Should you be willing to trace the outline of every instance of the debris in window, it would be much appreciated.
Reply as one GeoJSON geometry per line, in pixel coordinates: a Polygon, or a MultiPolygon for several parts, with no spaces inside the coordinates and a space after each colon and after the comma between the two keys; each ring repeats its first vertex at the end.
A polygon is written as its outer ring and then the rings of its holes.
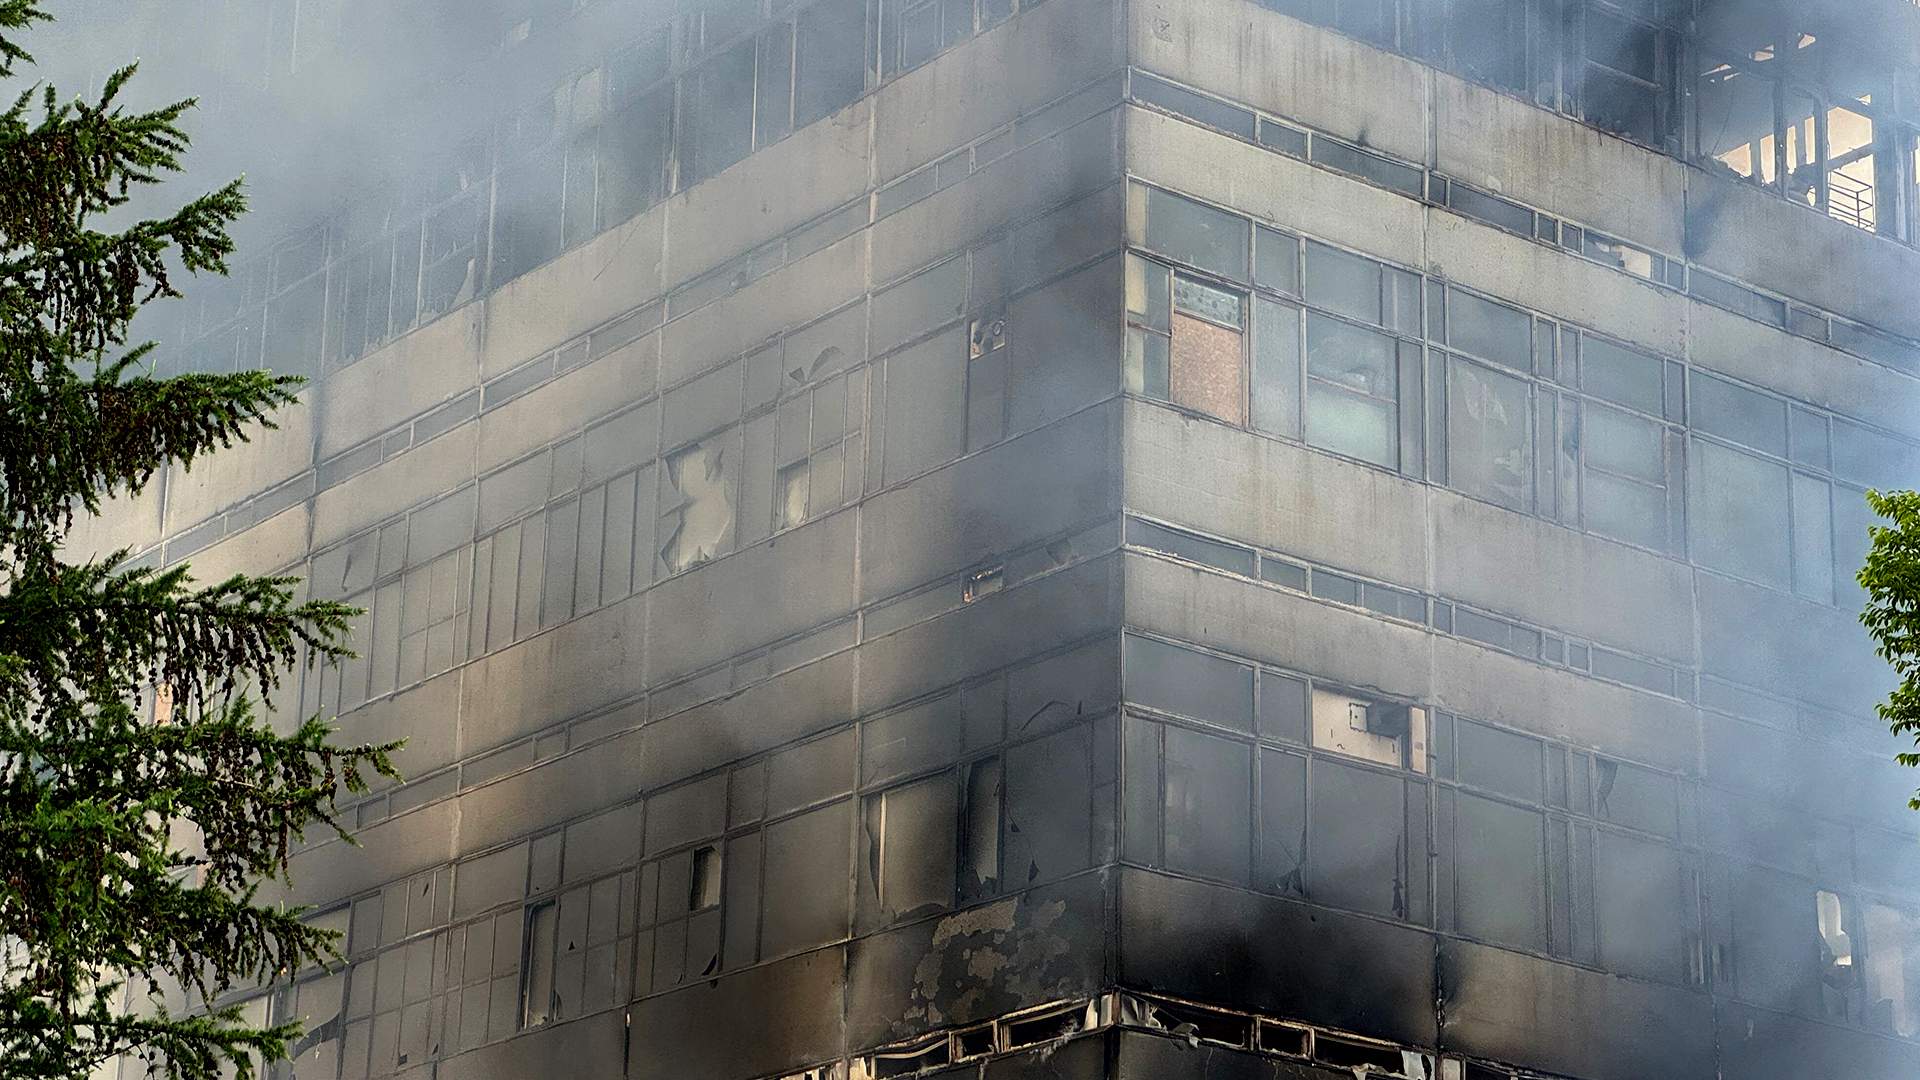
{"type": "Polygon", "coordinates": [[[975,571],[968,575],[963,586],[963,602],[971,603],[985,596],[1001,591],[1004,587],[1004,566],[994,566],[975,571]]]}

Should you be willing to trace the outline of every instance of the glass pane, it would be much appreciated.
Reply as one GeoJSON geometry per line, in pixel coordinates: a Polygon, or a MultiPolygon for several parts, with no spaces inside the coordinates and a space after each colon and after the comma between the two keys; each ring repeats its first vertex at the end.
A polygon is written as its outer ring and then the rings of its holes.
{"type": "Polygon", "coordinates": [[[1661,363],[1658,359],[1599,338],[1583,335],[1581,383],[1583,389],[1600,397],[1655,415],[1661,415],[1663,400],[1661,363]]]}
{"type": "Polygon", "coordinates": [[[1371,396],[1391,400],[1395,397],[1394,342],[1384,335],[1309,312],[1307,328],[1308,372],[1313,377],[1371,396]]]}
{"type": "Polygon", "coordinates": [[[1781,457],[1786,455],[1786,409],[1785,402],[1695,371],[1690,381],[1693,426],[1735,442],[1781,457]]]}
{"type": "Polygon", "coordinates": [[[1398,441],[1393,407],[1376,399],[1361,397],[1318,382],[1310,382],[1307,393],[1308,411],[1306,437],[1309,444],[1389,468],[1398,467],[1398,441]]]}
{"type": "Polygon", "coordinates": [[[1531,501],[1532,465],[1528,385],[1524,381],[1457,358],[1448,359],[1447,412],[1450,481],[1456,488],[1514,509],[1526,509],[1531,501]]]}
{"type": "Polygon", "coordinates": [[[1252,423],[1259,430],[1298,438],[1300,427],[1300,312],[1294,305],[1277,303],[1255,295],[1253,307],[1252,423]]]}
{"type": "Polygon", "coordinates": [[[1256,227],[1254,280],[1257,285],[1290,295],[1299,295],[1299,239],[1262,227],[1256,227]]]}
{"type": "Polygon", "coordinates": [[[1236,882],[1247,881],[1251,838],[1250,746],[1169,725],[1166,729],[1164,829],[1166,865],[1173,869],[1236,882]]]}
{"type": "Polygon", "coordinates": [[[1586,462],[1590,466],[1655,484],[1664,484],[1665,476],[1660,425],[1605,406],[1590,403],[1586,407],[1586,462]]]}
{"type": "Polygon", "coordinates": [[[1686,978],[1688,941],[1694,929],[1683,889],[1685,870],[1680,853],[1662,844],[1603,830],[1597,835],[1595,908],[1602,965],[1610,971],[1677,984],[1686,978]]]}
{"type": "Polygon", "coordinates": [[[1239,731],[1251,732],[1253,724],[1253,670],[1245,665],[1159,641],[1130,635],[1125,638],[1124,665],[1127,700],[1157,710],[1219,723],[1239,731]]]}
{"type": "Polygon", "coordinates": [[[1546,877],[1543,819],[1539,813],[1463,793],[1457,795],[1456,856],[1456,921],[1460,930],[1477,938],[1525,948],[1546,949],[1546,877]]]}
{"type": "Polygon", "coordinates": [[[1531,321],[1524,312],[1456,290],[1449,290],[1449,344],[1460,350],[1522,372],[1531,371],[1531,321]]]}
{"type": "Polygon", "coordinates": [[[1234,215],[1158,189],[1146,188],[1147,211],[1146,240],[1148,246],[1171,257],[1234,280],[1245,280],[1248,270],[1250,222],[1234,215]]]}
{"type": "Polygon", "coordinates": [[[1689,518],[1694,558],[1701,564],[1783,589],[1789,585],[1789,553],[1788,476],[1786,468],[1703,440],[1694,440],[1690,466],[1689,518]]]}
{"type": "Polygon", "coordinates": [[[1309,241],[1307,247],[1307,270],[1306,295],[1309,302],[1336,312],[1377,325],[1382,322],[1381,295],[1381,264],[1368,259],[1309,241]]]}
{"type": "Polygon", "coordinates": [[[1826,481],[1796,473],[1792,478],[1794,586],[1796,593],[1818,602],[1830,602],[1833,594],[1833,543],[1830,487],[1826,481]]]}
{"type": "Polygon", "coordinates": [[[1307,879],[1308,897],[1320,903],[1386,916],[1402,915],[1407,887],[1402,854],[1405,831],[1404,784],[1397,776],[1317,758],[1310,763],[1309,786],[1311,833],[1307,879]]]}
{"type": "Polygon", "coordinates": [[[1129,320],[1138,324],[1165,332],[1169,329],[1169,272],[1165,265],[1130,254],[1127,259],[1126,295],[1129,320]]]}

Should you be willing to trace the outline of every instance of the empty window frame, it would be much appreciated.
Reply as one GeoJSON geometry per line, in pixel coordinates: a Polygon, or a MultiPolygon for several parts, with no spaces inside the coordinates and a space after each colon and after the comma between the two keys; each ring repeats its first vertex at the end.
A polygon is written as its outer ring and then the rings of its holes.
{"type": "Polygon", "coordinates": [[[1772,76],[1772,50],[1761,53],[1766,59],[1728,57],[1718,52],[1701,51],[1695,85],[1696,157],[1703,164],[1737,178],[1769,188],[1778,187],[1782,149],[1779,84],[1772,76]]]}
{"type": "Polygon", "coordinates": [[[521,1028],[530,1028],[549,1023],[555,1016],[554,971],[556,944],[555,938],[559,912],[556,900],[547,900],[527,907],[522,975],[521,1028]]]}
{"type": "Polygon", "coordinates": [[[1678,130],[1674,72],[1676,39],[1670,32],[1599,0],[1587,0],[1578,7],[1576,36],[1578,53],[1569,59],[1579,115],[1588,122],[1607,131],[1656,148],[1667,148],[1678,130]]]}
{"type": "Polygon", "coordinates": [[[860,909],[862,927],[876,928],[993,894],[999,879],[1003,787],[1000,758],[990,757],[864,797],[860,909]]]}

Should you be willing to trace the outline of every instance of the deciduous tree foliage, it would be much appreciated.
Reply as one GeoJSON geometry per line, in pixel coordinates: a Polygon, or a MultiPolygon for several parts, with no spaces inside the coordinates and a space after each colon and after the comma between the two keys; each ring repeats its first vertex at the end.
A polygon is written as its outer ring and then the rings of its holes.
{"type": "MultiPolygon", "coordinates": [[[[1920,493],[1905,490],[1886,493],[1872,491],[1866,496],[1872,509],[1891,524],[1870,527],[1871,547],[1858,579],[1870,598],[1860,618],[1876,645],[1876,652],[1891,664],[1901,681],[1877,710],[1894,735],[1911,737],[1920,748],[1920,493]]],[[[1898,753],[1900,764],[1920,768],[1920,752],[1898,753]]],[[[1920,791],[1910,801],[1910,807],[1920,811],[1920,791]]]]}
{"type": "MultiPolygon", "coordinates": [[[[115,227],[101,223],[130,216],[129,196],[177,171],[188,141],[180,125],[191,100],[144,113],[118,104],[132,67],[114,74],[95,100],[60,101],[52,87],[35,87],[0,113],[0,955],[0,1078],[81,1078],[123,1054],[144,1059],[154,1075],[197,1079],[283,1057],[295,1027],[247,1025],[236,1010],[210,1008],[225,990],[337,958],[333,933],[303,923],[299,911],[257,901],[259,885],[287,873],[291,841],[309,827],[332,828],[336,793],[363,790],[371,772],[392,775],[391,746],[338,747],[320,717],[274,726],[251,704],[298,661],[331,662],[345,656],[347,607],[296,600],[294,579],[242,577],[200,586],[181,568],[128,567],[126,550],[78,563],[63,559],[63,541],[77,520],[113,496],[137,493],[166,468],[233,444],[294,398],[299,380],[263,372],[148,377],[149,344],[129,342],[129,324],[143,303],[175,295],[178,276],[226,270],[228,227],[245,206],[238,182],[193,200],[170,215],[115,227]],[[170,698],[170,711],[141,707],[170,698]]],[[[46,16],[36,0],[0,0],[0,78],[21,74],[32,61],[20,37],[46,16]]]]}

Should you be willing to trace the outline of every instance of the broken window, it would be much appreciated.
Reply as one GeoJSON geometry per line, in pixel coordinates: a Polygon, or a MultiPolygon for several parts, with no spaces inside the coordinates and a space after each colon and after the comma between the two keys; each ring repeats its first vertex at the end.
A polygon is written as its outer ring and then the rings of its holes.
{"type": "MultiPolygon", "coordinates": [[[[1848,107],[1836,106],[1827,109],[1825,177],[1828,213],[1835,219],[1868,231],[1881,228],[1882,178],[1894,176],[1897,169],[1891,145],[1876,133],[1876,122],[1870,114],[1848,107]]],[[[1887,216],[1884,228],[1894,232],[1894,217],[1887,216]]]]}
{"type": "Polygon", "coordinates": [[[866,797],[863,844],[863,922],[873,927],[950,907],[955,900],[957,833],[960,817],[956,776],[949,771],[866,797]]]}
{"type": "Polygon", "coordinates": [[[1819,1009],[1823,985],[1820,957],[1830,948],[1822,938],[1814,890],[1790,877],[1750,868],[1735,880],[1730,891],[1732,946],[1735,992],[1741,999],[1757,1005],[1807,1014],[1819,1009]]]}
{"type": "Polygon", "coordinates": [[[1653,147],[1663,147],[1673,126],[1670,88],[1673,44],[1669,35],[1653,26],[1627,17],[1601,4],[1587,0],[1580,26],[1582,44],[1578,96],[1581,115],[1595,126],[1653,147]]]}
{"type": "Polygon", "coordinates": [[[1879,903],[1867,903],[1864,920],[1866,955],[1864,973],[1865,1021],[1874,1029],[1907,1037],[1920,1034],[1920,925],[1911,914],[1879,903]]]}
{"type": "Polygon", "coordinates": [[[695,849],[692,859],[689,910],[702,911],[718,906],[721,898],[721,857],[718,847],[710,845],[695,849]]]}
{"type": "MultiPolygon", "coordinates": [[[[858,497],[864,463],[862,429],[866,408],[867,372],[864,368],[825,379],[810,389],[801,390],[782,403],[775,413],[775,462],[773,528],[780,531],[827,513],[858,497]]],[[[801,369],[790,373],[790,378],[803,381],[813,376],[801,369]]]]}
{"type": "Polygon", "coordinates": [[[693,445],[666,458],[666,490],[663,494],[662,530],[666,537],[661,553],[667,571],[674,574],[723,554],[731,544],[734,522],[732,465],[722,444],[715,441],[693,445]]]}
{"type": "Polygon", "coordinates": [[[1171,273],[1163,264],[1129,254],[1126,261],[1126,288],[1128,319],[1125,366],[1125,387],[1128,392],[1166,401],[1170,394],[1171,273]]]}
{"type": "Polygon", "coordinates": [[[1427,772],[1427,710],[1421,707],[1359,697],[1315,686],[1311,696],[1312,744],[1317,747],[1394,768],[1407,768],[1420,773],[1427,772]]]}
{"type": "Polygon", "coordinates": [[[1512,509],[1526,511],[1532,506],[1534,472],[1530,386],[1523,380],[1453,355],[1447,358],[1446,404],[1449,483],[1458,489],[1512,509]]]}
{"type": "Polygon", "coordinates": [[[820,0],[798,14],[795,25],[794,128],[803,127],[836,111],[860,97],[865,88],[867,64],[866,39],[866,8],[862,0],[820,0]]]}
{"type": "Polygon", "coordinates": [[[602,230],[628,218],[659,201],[666,194],[672,137],[673,87],[667,83],[616,107],[601,128],[598,225],[602,230]]]}
{"type": "Polygon", "coordinates": [[[991,757],[976,761],[964,767],[965,785],[963,792],[959,869],[960,900],[964,902],[994,894],[997,890],[1001,873],[1000,865],[1003,774],[1001,758],[991,757]]]}
{"type": "Polygon", "coordinates": [[[1395,341],[1382,334],[1314,312],[1308,312],[1306,330],[1306,440],[1313,445],[1388,468],[1399,465],[1398,382],[1395,341]]]}
{"type": "Polygon", "coordinates": [[[1083,723],[1009,749],[1005,756],[1005,828],[1002,834],[1003,887],[1018,888],[1063,877],[1092,865],[1093,738],[1091,726],[1083,723]]]}
{"type": "Polygon", "coordinates": [[[967,374],[967,450],[972,451],[999,441],[1007,435],[1011,376],[1007,320],[1003,317],[986,317],[972,321],[969,334],[969,362],[967,374]]]}
{"type": "Polygon", "coordinates": [[[525,953],[526,961],[523,969],[521,1027],[529,1028],[544,1024],[553,1018],[555,941],[558,907],[554,901],[548,900],[529,907],[526,916],[525,953]]]}
{"type": "Polygon", "coordinates": [[[447,204],[430,214],[425,223],[424,251],[421,266],[420,310],[423,321],[461,305],[476,297],[481,286],[479,252],[487,213],[486,188],[482,177],[471,179],[462,171],[462,192],[447,204]]]}
{"type": "Polygon", "coordinates": [[[686,133],[679,146],[679,188],[688,188],[749,155],[753,141],[756,46],[750,39],[712,57],[682,81],[682,114],[686,120],[686,133]]]}
{"type": "Polygon", "coordinates": [[[1775,187],[1778,177],[1779,126],[1777,84],[1764,73],[1765,61],[1731,61],[1707,54],[1702,57],[1696,88],[1697,154],[1701,161],[1739,178],[1768,187],[1775,187]]]}
{"type": "Polygon", "coordinates": [[[722,874],[720,850],[716,844],[666,854],[642,865],[637,883],[636,993],[666,989],[686,981],[711,977],[720,970],[723,906],[731,906],[732,894],[721,890],[734,875],[722,874]]]}
{"type": "Polygon", "coordinates": [[[1815,907],[1821,951],[1820,958],[1822,1011],[1829,1017],[1847,1018],[1848,1004],[1857,977],[1854,938],[1850,906],[1835,893],[1823,890],[1815,893],[1815,907]]]}

